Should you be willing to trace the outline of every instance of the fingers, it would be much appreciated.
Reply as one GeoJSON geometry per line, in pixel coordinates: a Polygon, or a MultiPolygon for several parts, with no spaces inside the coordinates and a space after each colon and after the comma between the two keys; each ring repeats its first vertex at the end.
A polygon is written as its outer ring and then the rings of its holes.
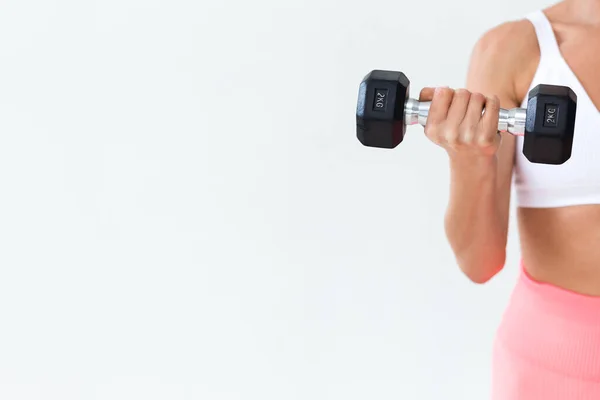
{"type": "Polygon", "coordinates": [[[483,94],[479,93],[472,93],[469,102],[464,119],[463,120],[463,125],[472,127],[478,125],[482,117],[482,113],[486,103],[486,98],[483,94]]]}
{"type": "Polygon", "coordinates": [[[498,129],[498,125],[500,110],[500,100],[496,95],[486,99],[485,110],[481,121],[482,127],[482,131],[487,133],[481,143],[479,144],[485,147],[499,147],[502,137],[498,129]]]}
{"type": "Polygon", "coordinates": [[[444,87],[443,88],[437,87],[439,88],[426,88],[421,91],[420,97],[424,102],[431,98],[431,101],[425,126],[425,135],[435,143],[444,146],[447,142],[448,131],[445,128],[446,117],[455,91],[444,87]]]}
{"type": "Polygon", "coordinates": [[[447,119],[449,123],[456,126],[460,125],[465,116],[468,105],[469,105],[471,94],[470,92],[464,89],[458,89],[454,94],[448,113],[447,119]]]}
{"type": "Polygon", "coordinates": [[[425,127],[425,134],[432,141],[455,154],[480,154],[493,155],[498,148],[501,137],[498,133],[498,124],[500,109],[500,102],[497,96],[486,98],[482,93],[473,93],[464,89],[454,90],[443,87],[436,88],[425,88],[420,92],[419,101],[431,101],[425,127]]]}
{"type": "Polygon", "coordinates": [[[491,130],[496,129],[497,131],[498,125],[499,116],[500,108],[500,102],[498,96],[493,96],[486,99],[484,115],[483,114],[482,121],[483,127],[487,130],[491,130]]]}
{"type": "Polygon", "coordinates": [[[439,124],[446,120],[448,113],[450,105],[454,96],[454,92],[452,89],[441,87],[437,87],[434,92],[431,105],[429,109],[427,120],[427,125],[432,124],[434,125],[439,124]]]}

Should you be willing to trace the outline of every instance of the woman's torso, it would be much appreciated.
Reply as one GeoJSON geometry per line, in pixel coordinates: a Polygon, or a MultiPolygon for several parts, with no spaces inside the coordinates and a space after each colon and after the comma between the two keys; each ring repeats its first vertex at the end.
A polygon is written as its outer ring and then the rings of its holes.
{"type": "MultiPolygon", "coordinates": [[[[565,205],[558,207],[534,208],[518,207],[518,221],[523,261],[529,273],[533,278],[581,293],[600,296],[600,202],[590,201],[591,204],[565,205]]],[[[576,16],[565,3],[560,3],[544,11],[551,24],[564,63],[565,71],[571,72],[580,85],[580,90],[574,89],[578,97],[578,113],[580,111],[579,102],[588,102],[587,111],[581,106],[581,112],[587,112],[585,122],[585,135],[599,135],[589,143],[600,143],[600,113],[597,109],[600,105],[600,27],[579,23],[576,16]]],[[[532,57],[532,67],[524,70],[518,82],[532,82],[539,65],[539,58],[532,57]]],[[[594,163],[588,163],[586,168],[600,171],[600,147],[586,150],[599,154],[594,163]]],[[[526,94],[529,88],[527,83],[517,90],[526,94]]],[[[577,129],[574,141],[574,150],[578,138],[577,129]]],[[[532,40],[538,40],[532,29],[532,40]]],[[[598,189],[600,193],[600,181],[597,181],[598,189]]],[[[551,166],[557,169],[565,166],[551,166]]],[[[572,158],[578,155],[574,151],[572,158]]],[[[522,150],[517,146],[517,152],[522,150]]]]}

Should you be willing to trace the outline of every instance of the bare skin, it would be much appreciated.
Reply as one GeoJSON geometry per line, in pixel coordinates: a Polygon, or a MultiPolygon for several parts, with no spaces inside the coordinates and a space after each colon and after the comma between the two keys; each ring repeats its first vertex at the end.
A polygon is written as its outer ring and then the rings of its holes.
{"type": "MultiPolygon", "coordinates": [[[[600,296],[600,205],[586,205],[547,209],[530,209],[520,208],[518,212],[519,228],[522,245],[522,254],[529,273],[536,279],[585,294],[600,296]]],[[[600,105],[600,80],[597,72],[600,68],[600,53],[594,49],[600,49],[600,1],[586,0],[567,0],[544,11],[553,27],[563,57],[585,89],[589,97],[598,109],[600,105]]]]}
{"type": "MultiPolygon", "coordinates": [[[[516,138],[503,134],[500,141],[493,123],[486,122],[486,114],[492,119],[497,116],[497,105],[506,108],[521,107],[539,62],[540,52],[533,26],[526,19],[503,24],[487,32],[475,46],[470,64],[466,90],[424,89],[420,96],[422,100],[433,100],[425,132],[430,139],[448,151],[451,170],[451,193],[445,221],[446,233],[461,270],[474,282],[485,283],[502,269],[505,263],[512,175],[516,148],[516,138]],[[486,111],[479,121],[467,118],[469,109],[481,107],[486,111]]],[[[518,208],[518,223],[523,261],[528,272],[534,279],[587,295],[600,296],[600,204],[542,209],[518,208]]],[[[600,65],[600,18],[600,0],[566,0],[544,10],[552,25],[563,57],[583,86],[592,102],[600,109],[600,81],[597,73],[600,65]]]]}

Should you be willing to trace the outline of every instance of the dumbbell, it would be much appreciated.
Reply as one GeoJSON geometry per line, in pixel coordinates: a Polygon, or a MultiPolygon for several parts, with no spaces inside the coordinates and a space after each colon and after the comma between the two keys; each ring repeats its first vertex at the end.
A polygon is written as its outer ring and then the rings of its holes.
{"type": "MultiPolygon", "coordinates": [[[[499,114],[498,131],[524,137],[523,142],[523,154],[532,163],[563,165],[571,156],[577,103],[577,96],[569,87],[540,84],[529,90],[527,108],[501,109],[499,114]]],[[[407,125],[419,124],[425,126],[431,102],[422,102],[409,98],[410,81],[402,72],[374,70],[365,76],[360,85],[356,114],[357,124],[357,138],[364,146],[390,149],[395,147],[403,141],[407,125]]]]}

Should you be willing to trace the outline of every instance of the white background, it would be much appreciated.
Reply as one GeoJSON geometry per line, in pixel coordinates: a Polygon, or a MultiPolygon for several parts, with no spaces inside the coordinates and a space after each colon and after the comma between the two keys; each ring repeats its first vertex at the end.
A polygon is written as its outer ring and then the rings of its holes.
{"type": "Polygon", "coordinates": [[[423,85],[463,86],[470,52],[477,38],[489,28],[549,4],[541,1],[340,1],[332,0],[260,1],[127,0],[78,1],[4,0],[0,6],[0,398],[10,400],[103,400],[160,399],[245,400],[484,399],[488,396],[492,339],[518,270],[519,248],[512,211],[507,270],[487,285],[473,285],[458,270],[442,230],[448,191],[447,156],[423,136],[421,127],[411,127],[404,143],[393,151],[362,147],[355,137],[355,107],[359,81],[372,69],[403,70],[411,80],[413,97],[423,85]]]}

